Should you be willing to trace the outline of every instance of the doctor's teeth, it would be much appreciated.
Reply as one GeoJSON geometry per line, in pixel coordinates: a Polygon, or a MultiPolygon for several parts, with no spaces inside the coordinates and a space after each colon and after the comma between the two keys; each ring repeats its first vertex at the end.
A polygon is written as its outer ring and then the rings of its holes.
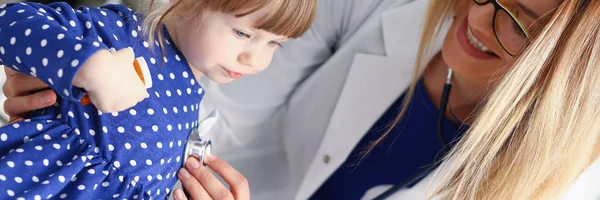
{"type": "Polygon", "coordinates": [[[486,46],[478,40],[477,39],[473,34],[469,26],[467,29],[467,37],[469,41],[473,46],[477,48],[483,52],[488,53],[492,53],[487,46],[486,46]]]}

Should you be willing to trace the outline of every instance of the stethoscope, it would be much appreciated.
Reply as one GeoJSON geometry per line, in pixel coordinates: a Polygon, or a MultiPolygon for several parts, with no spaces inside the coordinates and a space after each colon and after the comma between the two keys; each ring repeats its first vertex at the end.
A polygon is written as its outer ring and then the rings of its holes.
{"type": "Polygon", "coordinates": [[[412,176],[393,186],[376,197],[372,200],[382,200],[389,197],[401,189],[406,187],[430,173],[434,169],[440,165],[440,161],[444,154],[450,151],[449,142],[444,138],[443,131],[443,124],[445,117],[446,109],[448,106],[448,101],[450,93],[452,87],[451,80],[453,73],[452,69],[448,68],[447,78],[443,88],[442,96],[440,106],[440,112],[438,116],[437,127],[437,135],[440,142],[443,146],[443,151],[442,156],[438,156],[430,166],[421,170],[417,173],[412,176]]]}
{"type": "MultiPolygon", "coordinates": [[[[212,128],[216,122],[219,116],[218,112],[219,111],[215,109],[208,114],[208,116],[199,122],[196,128],[192,129],[188,137],[183,157],[182,167],[184,167],[188,157],[192,156],[198,158],[203,165],[205,165],[204,161],[206,155],[212,154],[212,142],[209,140],[203,140],[203,136],[207,134],[212,128]]],[[[183,188],[182,188],[187,198],[191,200],[189,193],[183,188]]]]}
{"type": "MultiPolygon", "coordinates": [[[[199,122],[198,127],[192,130],[188,138],[184,154],[184,159],[182,164],[182,168],[189,156],[193,156],[199,159],[204,164],[205,155],[212,154],[212,144],[210,140],[202,140],[202,137],[211,130],[219,115],[217,110],[212,110],[206,118],[199,122]]],[[[440,111],[437,122],[437,136],[440,142],[443,146],[443,150],[444,154],[450,151],[449,142],[444,138],[443,131],[443,124],[450,94],[452,86],[451,79],[454,72],[449,67],[446,80],[443,89],[440,107],[440,111]]],[[[440,156],[428,167],[423,169],[412,176],[393,186],[373,199],[376,200],[382,200],[389,197],[401,189],[404,188],[425,176],[438,166],[440,159],[444,156],[440,156]]],[[[183,189],[189,199],[189,193],[183,189]]]]}
{"type": "Polygon", "coordinates": [[[202,140],[204,135],[205,135],[209,132],[216,122],[219,116],[218,111],[215,109],[208,114],[208,116],[199,122],[196,128],[192,129],[188,137],[186,147],[184,153],[182,167],[184,166],[186,162],[188,157],[192,156],[198,158],[203,165],[205,156],[212,153],[212,144],[210,140],[202,140]]]}

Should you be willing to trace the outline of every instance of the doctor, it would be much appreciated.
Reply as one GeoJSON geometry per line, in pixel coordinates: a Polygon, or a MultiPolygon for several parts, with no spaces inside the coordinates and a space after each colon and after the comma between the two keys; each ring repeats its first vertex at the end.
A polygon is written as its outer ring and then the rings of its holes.
{"type": "MultiPolygon", "coordinates": [[[[437,135],[437,121],[442,93],[450,68],[455,72],[451,80],[453,86],[446,114],[442,121],[443,138],[449,141],[460,138],[472,122],[476,122],[472,115],[479,112],[475,107],[484,105],[483,99],[493,92],[486,86],[497,81],[494,75],[508,71],[504,66],[519,56],[531,41],[534,23],[543,16],[552,17],[553,11],[566,2],[598,2],[570,0],[380,0],[372,1],[350,0],[320,0],[317,17],[311,30],[300,39],[287,43],[275,57],[271,67],[263,73],[229,85],[217,85],[204,80],[203,85],[208,93],[205,102],[213,102],[210,106],[219,108],[224,117],[212,139],[217,154],[246,176],[250,184],[253,199],[372,199],[396,184],[409,180],[431,164],[444,149],[437,135]],[[427,21],[431,22],[426,28],[422,43],[429,44],[430,50],[420,47],[421,27],[427,21]],[[387,136],[372,149],[372,141],[376,141],[388,132],[387,136]],[[438,22],[441,26],[437,39],[433,31],[438,22]],[[427,15],[429,1],[434,2],[431,12],[427,15]],[[415,65],[422,66],[427,70],[418,70],[415,76],[415,65]],[[506,30],[516,31],[517,35],[507,34],[506,30]],[[404,116],[395,122],[400,111],[404,116]],[[403,107],[404,99],[411,103],[403,107]],[[395,124],[391,130],[389,124],[395,124]]],[[[600,164],[596,163],[590,166],[566,192],[565,199],[594,199],[600,196],[592,186],[600,164]]],[[[430,185],[433,175],[421,174],[428,176],[392,194],[394,199],[424,199],[434,190],[430,185]]],[[[5,105],[9,113],[16,115],[41,106],[38,99],[48,93],[17,97],[14,93],[5,105]]],[[[19,91],[19,85],[9,84],[8,88],[19,91]]],[[[575,9],[562,5],[559,10],[575,9]]],[[[185,179],[184,184],[195,180],[185,179]]],[[[539,22],[540,27],[547,25],[539,22]]]]}

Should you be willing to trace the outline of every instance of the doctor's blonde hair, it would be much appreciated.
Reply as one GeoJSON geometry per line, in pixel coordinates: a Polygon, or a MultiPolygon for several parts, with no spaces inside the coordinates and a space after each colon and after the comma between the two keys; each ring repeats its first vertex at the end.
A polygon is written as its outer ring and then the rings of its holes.
{"type": "MultiPolygon", "coordinates": [[[[530,46],[511,66],[495,85],[492,92],[481,105],[480,112],[474,114],[475,120],[470,129],[444,159],[434,180],[438,187],[432,195],[442,195],[443,199],[559,199],[579,175],[595,160],[600,156],[600,0],[564,0],[561,5],[543,20],[545,24],[538,28],[530,46]]],[[[420,69],[427,61],[423,55],[427,55],[431,49],[430,45],[442,29],[443,22],[451,16],[459,0],[432,0],[429,9],[423,31],[414,79],[405,99],[404,106],[414,93],[414,86],[420,75],[420,69]]],[[[378,140],[372,143],[378,144],[387,133],[378,140]]],[[[405,105],[399,117],[407,110],[405,105]]]]}
{"type": "Polygon", "coordinates": [[[233,14],[237,17],[242,17],[267,7],[273,9],[270,14],[259,21],[254,28],[290,38],[295,39],[299,37],[308,30],[314,20],[316,12],[317,0],[140,0],[137,6],[140,12],[146,15],[144,22],[145,32],[150,44],[154,43],[156,36],[162,50],[163,48],[163,35],[161,30],[166,20],[181,19],[188,19],[203,20],[205,11],[220,12],[233,14]],[[170,18],[174,16],[178,18],[170,18]]]}

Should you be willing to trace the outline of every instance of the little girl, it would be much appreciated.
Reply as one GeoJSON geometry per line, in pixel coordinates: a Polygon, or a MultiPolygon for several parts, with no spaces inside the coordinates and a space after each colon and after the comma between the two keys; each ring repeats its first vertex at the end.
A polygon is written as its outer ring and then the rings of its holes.
{"type": "Polygon", "coordinates": [[[43,198],[94,199],[136,199],[165,198],[176,181],[175,175],[181,165],[184,147],[189,133],[197,124],[199,103],[204,93],[197,80],[202,74],[219,83],[226,83],[243,76],[258,73],[268,66],[275,50],[281,42],[298,37],[306,31],[312,22],[316,8],[316,0],[173,0],[166,4],[150,1],[145,17],[121,5],[109,5],[99,8],[81,7],[75,10],[64,3],[45,5],[33,3],[13,3],[0,6],[0,65],[40,78],[61,96],[55,106],[34,112],[30,120],[11,124],[0,128],[0,199],[39,199],[43,198]],[[80,101],[85,93],[92,104],[80,101]]]}

